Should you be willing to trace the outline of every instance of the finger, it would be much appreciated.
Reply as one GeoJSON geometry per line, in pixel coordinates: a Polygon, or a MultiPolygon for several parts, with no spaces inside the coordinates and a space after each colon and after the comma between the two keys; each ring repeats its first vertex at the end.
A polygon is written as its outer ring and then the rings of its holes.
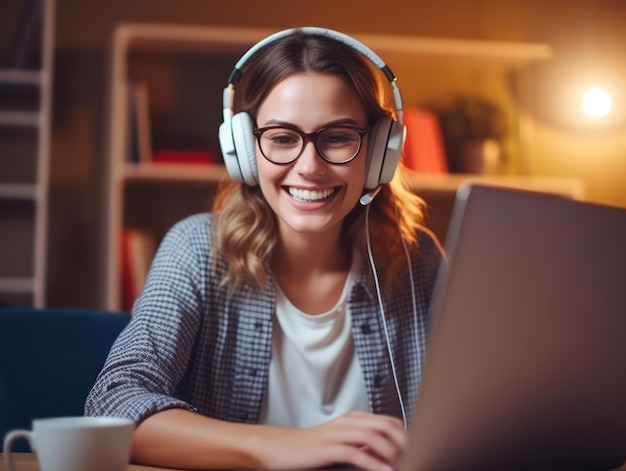
{"type": "Polygon", "coordinates": [[[344,431],[342,439],[343,443],[356,448],[365,453],[375,457],[393,466],[396,465],[404,449],[404,447],[395,442],[386,434],[378,430],[361,428],[344,431]]]}
{"type": "Polygon", "coordinates": [[[349,465],[367,471],[392,471],[396,468],[396,464],[390,463],[376,455],[368,452],[365,447],[357,447],[350,445],[338,445],[332,447],[328,450],[330,454],[333,463],[349,465]]]}
{"type": "Polygon", "coordinates": [[[360,411],[356,411],[345,416],[347,420],[341,425],[351,428],[365,430],[372,430],[386,437],[394,443],[398,447],[402,449],[406,448],[407,438],[407,432],[402,421],[394,417],[382,415],[377,415],[360,411]]]}
{"type": "Polygon", "coordinates": [[[379,458],[385,462],[394,466],[398,464],[399,460],[405,450],[382,436],[375,436],[370,439],[367,445],[363,446],[362,449],[369,454],[379,458]]]}

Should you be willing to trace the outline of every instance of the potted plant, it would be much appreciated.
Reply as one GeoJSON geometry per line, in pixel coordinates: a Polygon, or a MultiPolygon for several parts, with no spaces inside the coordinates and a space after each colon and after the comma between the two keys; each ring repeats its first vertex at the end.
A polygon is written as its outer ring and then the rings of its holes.
{"type": "Polygon", "coordinates": [[[456,96],[449,105],[441,108],[437,111],[440,121],[449,161],[449,167],[452,172],[471,173],[493,173],[499,166],[503,157],[503,145],[508,133],[508,123],[504,111],[497,104],[486,98],[475,96],[456,96]]]}

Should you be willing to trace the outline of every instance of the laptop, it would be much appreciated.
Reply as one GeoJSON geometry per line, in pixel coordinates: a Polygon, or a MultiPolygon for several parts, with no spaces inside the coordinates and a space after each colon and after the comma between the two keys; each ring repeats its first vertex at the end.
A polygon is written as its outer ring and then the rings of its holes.
{"type": "Polygon", "coordinates": [[[434,319],[430,333],[424,371],[401,470],[614,469],[626,460],[626,210],[573,200],[562,196],[474,184],[459,188],[445,245],[451,260],[439,273],[434,297],[434,319]]]}

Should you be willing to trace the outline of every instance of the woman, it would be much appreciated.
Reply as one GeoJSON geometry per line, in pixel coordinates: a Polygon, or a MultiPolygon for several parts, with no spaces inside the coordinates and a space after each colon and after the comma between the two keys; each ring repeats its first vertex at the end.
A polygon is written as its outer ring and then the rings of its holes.
{"type": "Polygon", "coordinates": [[[221,189],[211,214],[195,215],[175,225],[165,237],[154,260],[146,284],[133,309],[131,322],[116,342],[86,402],[86,415],[128,416],[139,423],[134,435],[133,461],[189,469],[228,468],[310,468],[344,464],[372,471],[396,468],[406,443],[406,424],[411,415],[423,360],[428,308],[441,254],[437,240],[421,226],[423,202],[406,188],[401,166],[390,184],[383,178],[371,188],[372,161],[379,158],[379,128],[393,116],[384,78],[356,47],[339,40],[332,31],[293,30],[263,45],[245,63],[235,99],[233,124],[228,113],[220,137],[225,158],[249,159],[234,152],[225,134],[240,132],[250,148],[250,168],[221,189]]]}

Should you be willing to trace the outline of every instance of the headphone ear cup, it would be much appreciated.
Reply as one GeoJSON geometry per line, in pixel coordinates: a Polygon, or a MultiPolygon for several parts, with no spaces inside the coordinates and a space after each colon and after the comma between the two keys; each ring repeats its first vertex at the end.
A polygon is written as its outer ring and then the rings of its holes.
{"type": "Polygon", "coordinates": [[[225,111],[224,120],[220,126],[218,136],[224,162],[227,171],[231,179],[236,182],[242,182],[243,178],[240,170],[234,143],[232,129],[232,113],[226,113],[225,111]]]}
{"type": "Polygon", "coordinates": [[[383,184],[388,183],[392,180],[402,155],[406,138],[406,126],[402,123],[391,119],[391,126],[387,140],[384,161],[381,167],[379,179],[379,184],[383,184]]]}
{"type": "Polygon", "coordinates": [[[248,113],[242,112],[233,116],[232,121],[232,135],[239,168],[241,173],[241,180],[251,186],[258,186],[258,174],[256,160],[256,154],[252,120],[248,113]]]}
{"type": "Polygon", "coordinates": [[[406,133],[406,128],[403,124],[396,121],[389,117],[382,117],[371,128],[369,133],[367,167],[365,188],[369,190],[373,190],[381,184],[389,183],[393,177],[401,156],[404,144],[406,133]]]}
{"type": "Polygon", "coordinates": [[[369,190],[375,189],[379,184],[380,174],[385,158],[386,144],[391,124],[391,118],[384,117],[377,120],[370,128],[369,133],[367,153],[367,163],[365,188],[369,190]]]}

